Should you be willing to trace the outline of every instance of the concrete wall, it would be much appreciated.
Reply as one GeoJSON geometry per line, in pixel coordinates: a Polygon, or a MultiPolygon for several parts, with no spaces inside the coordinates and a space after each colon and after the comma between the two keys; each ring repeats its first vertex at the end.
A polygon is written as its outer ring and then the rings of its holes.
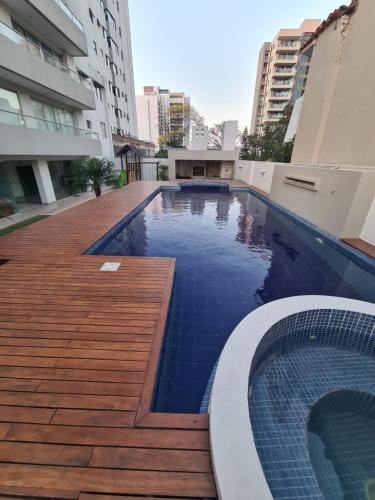
{"type": "Polygon", "coordinates": [[[66,159],[91,156],[97,156],[101,155],[101,148],[100,141],[84,137],[59,134],[41,130],[0,124],[0,156],[5,159],[35,159],[39,158],[58,159],[62,158],[66,159]]]}
{"type": "Polygon", "coordinates": [[[321,228],[340,238],[345,237],[359,238],[361,234],[369,212],[375,191],[375,172],[358,170],[292,166],[277,166],[275,169],[269,198],[321,228]],[[318,190],[314,191],[284,183],[284,175],[288,175],[318,179],[320,184],[318,190]]]}
{"type": "Polygon", "coordinates": [[[332,24],[318,37],[312,60],[293,154],[292,162],[310,164],[375,165],[375,130],[374,126],[375,106],[374,90],[375,66],[375,32],[374,28],[375,4],[374,0],[359,0],[357,9],[348,20],[345,16],[332,24]]]}
{"type": "Polygon", "coordinates": [[[159,135],[159,121],[158,98],[159,97],[155,94],[150,95],[136,96],[137,119],[138,125],[138,138],[142,140],[148,141],[158,145],[159,135]]]}
{"type": "Polygon", "coordinates": [[[191,135],[191,139],[190,150],[206,150],[208,147],[208,135],[209,131],[208,126],[193,126],[192,128],[191,135]]]}
{"type": "Polygon", "coordinates": [[[287,142],[291,140],[295,137],[297,131],[300,118],[302,109],[303,101],[303,96],[299,98],[295,102],[288,126],[285,137],[284,141],[287,142]]]}
{"type": "Polygon", "coordinates": [[[272,181],[276,164],[271,162],[249,161],[239,160],[236,162],[234,179],[241,180],[251,186],[253,186],[267,193],[270,193],[272,181]]]}
{"type": "MultiPolygon", "coordinates": [[[[234,150],[234,151],[211,150],[199,151],[195,151],[183,149],[171,149],[168,153],[169,177],[170,181],[176,179],[176,161],[179,161],[179,165],[182,165],[181,161],[192,160],[197,164],[197,162],[202,161],[228,161],[233,163],[237,160],[238,156],[238,152],[234,150]]],[[[190,162],[189,167],[190,169],[190,162]]]]}
{"type": "Polygon", "coordinates": [[[222,142],[221,147],[223,151],[234,151],[236,144],[236,139],[238,128],[238,122],[233,120],[231,121],[224,121],[222,125],[222,142]]]}
{"type": "Polygon", "coordinates": [[[72,106],[81,109],[95,109],[95,100],[93,92],[71,77],[34,55],[24,48],[18,45],[4,36],[0,34],[0,65],[1,77],[5,80],[17,85],[28,89],[41,96],[52,98],[57,102],[72,106]]]}
{"type": "Polygon", "coordinates": [[[360,238],[369,243],[373,245],[375,245],[375,195],[369,210],[364,224],[362,230],[360,234],[360,238]]]}

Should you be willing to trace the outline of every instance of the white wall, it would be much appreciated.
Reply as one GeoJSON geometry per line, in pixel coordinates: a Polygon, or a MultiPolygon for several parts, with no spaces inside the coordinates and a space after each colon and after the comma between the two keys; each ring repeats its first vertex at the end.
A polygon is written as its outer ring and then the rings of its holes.
{"type": "Polygon", "coordinates": [[[249,161],[239,160],[236,162],[234,180],[241,180],[251,186],[253,186],[269,194],[271,190],[272,181],[276,164],[271,162],[249,161]]]}
{"type": "Polygon", "coordinates": [[[375,195],[369,210],[364,224],[362,230],[360,234],[360,238],[369,243],[373,245],[375,245],[375,195]]]}
{"type": "Polygon", "coordinates": [[[137,119],[138,125],[138,138],[142,140],[152,142],[158,146],[159,134],[158,100],[158,96],[156,95],[150,95],[136,96],[137,119]]]}
{"type": "Polygon", "coordinates": [[[271,188],[270,199],[339,238],[359,238],[365,223],[375,192],[375,172],[368,171],[328,168],[317,166],[313,167],[291,166],[276,167],[271,188]],[[307,189],[285,183],[284,179],[286,175],[303,177],[319,180],[319,186],[317,191],[307,189]]]}
{"type": "Polygon", "coordinates": [[[299,98],[298,98],[295,103],[293,109],[291,117],[288,126],[284,141],[287,142],[293,139],[295,136],[297,132],[298,125],[301,114],[303,102],[303,96],[299,98]]]}
{"type": "Polygon", "coordinates": [[[222,126],[223,130],[222,137],[222,151],[234,151],[236,144],[236,139],[238,127],[238,121],[224,121],[222,126]]]}
{"type": "Polygon", "coordinates": [[[190,150],[207,150],[208,146],[208,126],[193,126],[192,129],[190,150]]]}

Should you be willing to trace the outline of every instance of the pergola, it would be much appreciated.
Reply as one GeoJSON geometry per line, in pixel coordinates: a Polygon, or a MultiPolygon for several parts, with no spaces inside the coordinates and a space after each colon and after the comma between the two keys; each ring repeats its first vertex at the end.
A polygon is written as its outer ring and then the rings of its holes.
{"type": "Polygon", "coordinates": [[[125,145],[117,152],[116,156],[121,158],[121,168],[126,171],[127,175],[127,181],[129,182],[131,177],[133,178],[130,180],[141,180],[141,154],[139,150],[135,146],[129,145],[125,145]],[[125,170],[124,167],[124,156],[125,158],[125,170]],[[131,160],[134,160],[129,162],[129,155],[131,160]]]}
{"type": "MultiPolygon", "coordinates": [[[[141,167],[142,163],[141,159],[142,157],[141,153],[135,146],[131,145],[125,145],[117,152],[116,156],[121,158],[121,168],[126,171],[126,182],[128,183],[133,181],[142,180],[142,169],[141,167]],[[125,169],[124,166],[124,157],[125,159],[125,169]]],[[[159,160],[154,162],[147,162],[147,165],[156,165],[156,180],[159,180],[159,160]]]]}

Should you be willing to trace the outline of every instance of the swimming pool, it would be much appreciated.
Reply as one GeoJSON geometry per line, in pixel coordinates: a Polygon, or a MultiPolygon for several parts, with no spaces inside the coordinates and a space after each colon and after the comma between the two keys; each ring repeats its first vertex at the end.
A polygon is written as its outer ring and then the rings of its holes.
{"type": "Polygon", "coordinates": [[[373,273],[358,261],[335,248],[324,236],[320,236],[290,218],[249,191],[231,191],[226,188],[195,186],[158,192],[148,203],[121,224],[89,252],[103,255],[176,257],[176,271],[174,288],[159,370],[158,380],[153,407],[153,411],[192,413],[199,411],[210,374],[228,337],[242,318],[262,304],[285,297],[314,294],[334,295],[374,302],[373,273]]]}

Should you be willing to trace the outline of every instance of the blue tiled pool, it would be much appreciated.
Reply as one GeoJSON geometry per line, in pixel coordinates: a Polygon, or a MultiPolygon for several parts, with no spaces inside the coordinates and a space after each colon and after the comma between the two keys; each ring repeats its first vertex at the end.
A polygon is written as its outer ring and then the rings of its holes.
{"type": "Polygon", "coordinates": [[[112,256],[119,255],[176,257],[176,273],[173,295],[160,366],[153,411],[195,413],[199,411],[211,371],[229,335],[242,318],[263,303],[289,296],[311,294],[335,295],[373,302],[375,298],[374,276],[368,267],[340,251],[326,240],[292,220],[276,208],[269,205],[249,192],[234,192],[227,189],[194,186],[177,191],[166,190],[157,193],[150,202],[93,248],[91,252],[112,256]]]}
{"type": "Polygon", "coordinates": [[[375,488],[375,321],[373,316],[345,311],[320,310],[296,314],[276,324],[265,336],[259,344],[252,366],[249,391],[249,410],[253,436],[258,454],[268,485],[275,500],[307,499],[314,500],[371,500],[365,492],[375,488]]]}

